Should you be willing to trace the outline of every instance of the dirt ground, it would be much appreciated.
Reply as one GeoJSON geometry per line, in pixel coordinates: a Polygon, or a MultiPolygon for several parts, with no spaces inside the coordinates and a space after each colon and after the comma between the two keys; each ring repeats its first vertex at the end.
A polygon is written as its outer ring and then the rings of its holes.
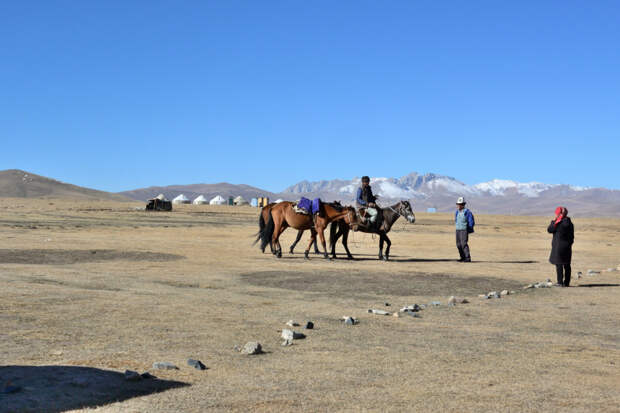
{"type": "Polygon", "coordinates": [[[620,220],[573,218],[576,229],[572,288],[522,289],[528,283],[554,279],[554,268],[547,262],[551,238],[545,229],[551,217],[477,216],[476,232],[469,240],[474,263],[458,264],[451,215],[418,213],[415,225],[399,221],[392,231],[392,262],[377,261],[378,240],[367,234],[351,233],[349,243],[356,260],[302,259],[309,234],[305,234],[294,255],[286,253],[296,233],[289,230],[283,235],[284,257],[280,260],[252,245],[259,212],[251,207],[180,206],[170,213],[145,213],[141,203],[0,199],[0,385],[20,386],[18,393],[0,394],[0,411],[200,412],[205,411],[452,411],[465,412],[530,411],[620,411],[620,271],[586,276],[587,269],[604,270],[620,265],[620,220]],[[291,346],[281,347],[280,331],[289,319],[316,324],[314,330],[294,329],[308,335],[291,346]],[[443,305],[424,308],[420,318],[371,315],[369,307],[391,311],[412,303],[425,304],[439,300],[443,305]],[[233,348],[254,340],[261,343],[266,353],[256,356],[242,355],[233,348]],[[124,370],[149,371],[158,378],[127,383],[123,377],[124,370]],[[506,289],[517,292],[502,299],[480,300],[477,294],[506,289]],[[152,362],[173,361],[179,370],[152,370],[152,362]],[[188,357],[200,359],[209,369],[200,372],[186,365],[188,357]],[[467,298],[471,303],[447,307],[451,294],[467,298]],[[340,320],[344,315],[359,318],[359,325],[345,326],[340,320]]]}

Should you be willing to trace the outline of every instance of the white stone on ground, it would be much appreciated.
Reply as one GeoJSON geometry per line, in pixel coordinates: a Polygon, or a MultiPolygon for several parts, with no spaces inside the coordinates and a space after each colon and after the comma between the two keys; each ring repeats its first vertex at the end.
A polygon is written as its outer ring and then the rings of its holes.
{"type": "Polygon", "coordinates": [[[152,366],[153,369],[170,370],[178,370],[177,366],[170,362],[154,362],[152,366]]]}
{"type": "Polygon", "coordinates": [[[260,343],[256,342],[247,342],[241,351],[242,354],[253,355],[262,353],[262,347],[260,343]]]}

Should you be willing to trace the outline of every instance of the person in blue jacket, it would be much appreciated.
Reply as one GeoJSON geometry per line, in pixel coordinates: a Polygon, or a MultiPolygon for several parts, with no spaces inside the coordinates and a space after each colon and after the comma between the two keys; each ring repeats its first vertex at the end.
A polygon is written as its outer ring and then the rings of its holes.
{"type": "Polygon", "coordinates": [[[456,243],[460,256],[459,262],[471,262],[471,258],[468,243],[468,238],[469,234],[474,232],[474,227],[475,223],[473,215],[469,209],[465,208],[466,203],[464,197],[459,197],[457,201],[457,209],[455,213],[456,243]]]}
{"type": "Polygon", "coordinates": [[[367,176],[363,176],[361,179],[361,185],[358,189],[356,198],[357,206],[366,208],[366,215],[364,224],[367,224],[366,220],[370,221],[370,226],[376,222],[378,212],[376,208],[376,196],[373,195],[372,189],[370,185],[370,178],[367,176]]]}

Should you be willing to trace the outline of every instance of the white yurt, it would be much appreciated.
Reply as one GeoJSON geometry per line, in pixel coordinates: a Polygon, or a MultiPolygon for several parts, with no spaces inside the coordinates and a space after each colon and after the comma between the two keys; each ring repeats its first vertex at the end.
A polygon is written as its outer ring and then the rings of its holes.
{"type": "Polygon", "coordinates": [[[173,205],[174,204],[189,204],[190,202],[190,200],[183,194],[181,194],[172,200],[173,205]]]}
{"type": "Polygon", "coordinates": [[[275,203],[279,203],[283,202],[283,199],[279,198],[281,199],[277,199],[275,202],[275,203]]]}
{"type": "Polygon", "coordinates": [[[238,206],[243,205],[248,205],[248,203],[242,196],[238,196],[233,200],[233,204],[238,206]]]}
{"type": "Polygon", "coordinates": [[[162,200],[162,201],[166,199],[163,193],[160,193],[159,195],[155,197],[155,199],[162,200]]]}
{"type": "Polygon", "coordinates": [[[219,195],[215,196],[217,197],[212,198],[209,202],[210,205],[223,205],[227,204],[226,199],[219,195]]]}
{"type": "Polygon", "coordinates": [[[193,200],[192,204],[197,205],[203,204],[207,204],[210,202],[203,196],[205,195],[201,195],[199,196],[193,200]]]}
{"type": "Polygon", "coordinates": [[[253,207],[257,207],[258,205],[258,199],[256,198],[252,198],[250,202],[250,205],[253,207]]]}

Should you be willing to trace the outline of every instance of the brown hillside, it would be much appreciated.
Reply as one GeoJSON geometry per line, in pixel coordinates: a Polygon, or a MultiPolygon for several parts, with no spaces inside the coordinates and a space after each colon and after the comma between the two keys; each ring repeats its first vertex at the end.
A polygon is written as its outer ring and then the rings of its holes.
{"type": "Polygon", "coordinates": [[[124,201],[129,199],[124,196],[103,191],[96,190],[65,183],[52,179],[20,170],[13,169],[0,171],[0,197],[27,198],[63,198],[86,199],[99,199],[124,201]]]}

